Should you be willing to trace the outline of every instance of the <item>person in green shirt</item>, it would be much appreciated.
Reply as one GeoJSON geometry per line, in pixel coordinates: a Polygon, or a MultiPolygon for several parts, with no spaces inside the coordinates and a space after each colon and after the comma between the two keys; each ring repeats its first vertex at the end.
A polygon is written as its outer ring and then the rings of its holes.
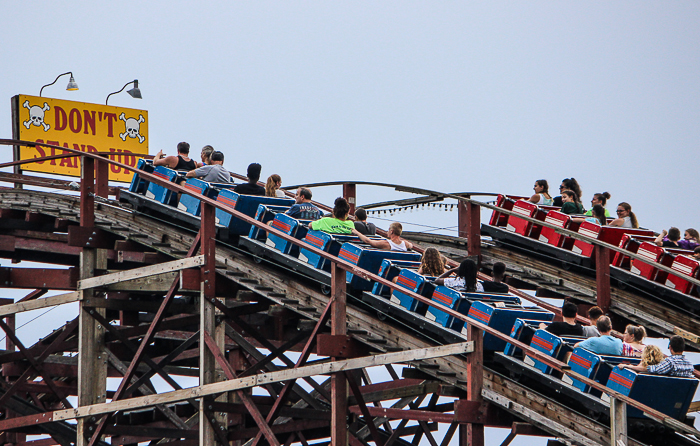
{"type": "Polygon", "coordinates": [[[351,234],[354,229],[354,222],[348,219],[349,211],[350,208],[348,202],[343,197],[338,197],[335,201],[332,216],[328,217],[324,217],[309,224],[309,228],[313,230],[317,230],[329,233],[342,234],[351,234]]]}
{"type": "Polygon", "coordinates": [[[562,213],[567,214],[582,214],[584,211],[583,207],[580,202],[577,201],[577,196],[573,191],[569,190],[563,190],[562,193],[562,198],[563,204],[561,210],[562,213]]]}
{"type": "Polygon", "coordinates": [[[602,193],[595,193],[591,201],[591,208],[583,215],[588,216],[592,216],[592,209],[596,204],[600,204],[604,209],[605,214],[604,214],[606,218],[610,218],[611,215],[605,206],[606,206],[607,201],[611,196],[607,191],[602,193]]]}

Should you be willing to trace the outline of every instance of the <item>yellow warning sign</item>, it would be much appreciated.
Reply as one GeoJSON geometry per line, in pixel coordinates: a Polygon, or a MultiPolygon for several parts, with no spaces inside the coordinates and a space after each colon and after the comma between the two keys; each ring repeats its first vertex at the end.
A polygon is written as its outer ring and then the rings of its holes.
{"type": "MultiPolygon", "coordinates": [[[[13,98],[14,139],[50,144],[86,152],[112,152],[110,159],[135,167],[138,159],[142,156],[148,154],[148,111],[142,110],[24,95],[18,95],[13,98]]],[[[72,157],[38,162],[23,165],[22,170],[48,173],[80,177],[80,163],[78,157],[72,157]]],[[[20,147],[19,159],[25,160],[65,153],[61,150],[43,147],[20,147]]],[[[110,181],[130,182],[133,174],[117,166],[110,165],[110,181]]]]}

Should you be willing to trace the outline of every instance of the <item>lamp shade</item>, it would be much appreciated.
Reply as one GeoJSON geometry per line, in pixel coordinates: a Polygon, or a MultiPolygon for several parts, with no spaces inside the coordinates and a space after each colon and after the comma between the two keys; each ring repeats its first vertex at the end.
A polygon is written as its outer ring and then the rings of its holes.
{"type": "Polygon", "coordinates": [[[79,90],[79,88],[73,76],[71,75],[67,86],[66,89],[66,90],[71,91],[79,90]]]}
{"type": "Polygon", "coordinates": [[[134,88],[131,89],[127,91],[128,94],[133,97],[133,98],[142,99],[142,97],[141,92],[138,86],[138,80],[134,80],[134,88]]]}

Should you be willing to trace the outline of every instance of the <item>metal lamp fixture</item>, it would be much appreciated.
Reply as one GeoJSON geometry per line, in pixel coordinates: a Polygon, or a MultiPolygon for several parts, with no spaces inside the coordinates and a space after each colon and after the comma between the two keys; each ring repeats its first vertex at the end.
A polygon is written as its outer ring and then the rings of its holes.
{"type": "Polygon", "coordinates": [[[44,85],[41,89],[40,92],[40,97],[42,96],[43,90],[46,87],[55,84],[58,80],[61,77],[65,75],[70,75],[70,77],[66,90],[70,91],[74,91],[79,89],[77,84],[72,74],[72,72],[65,72],[67,73],[60,74],[52,83],[44,85]]]}
{"type": "Polygon", "coordinates": [[[112,95],[117,94],[124,90],[128,85],[133,83],[134,87],[126,92],[134,98],[138,99],[142,99],[142,96],[140,90],[138,86],[138,80],[134,80],[134,81],[129,82],[123,86],[120,90],[109,94],[106,99],[106,106],[108,103],[109,97],[112,95]]]}

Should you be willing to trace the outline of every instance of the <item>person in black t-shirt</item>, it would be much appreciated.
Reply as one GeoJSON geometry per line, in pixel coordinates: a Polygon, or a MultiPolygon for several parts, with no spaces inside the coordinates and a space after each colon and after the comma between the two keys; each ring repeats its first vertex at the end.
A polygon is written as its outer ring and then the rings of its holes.
{"type": "Polygon", "coordinates": [[[546,331],[558,336],[566,335],[577,336],[584,336],[583,327],[576,322],[577,309],[579,308],[573,302],[565,301],[562,307],[562,312],[563,322],[552,322],[548,327],[544,324],[540,324],[540,328],[546,328],[546,331]]]}
{"type": "Polygon", "coordinates": [[[676,227],[672,227],[667,231],[663,230],[655,240],[654,243],[659,246],[680,249],[681,247],[678,242],[681,238],[680,230],[676,227]]]}
{"type": "Polygon", "coordinates": [[[261,169],[261,165],[257,163],[253,163],[248,166],[247,173],[248,183],[244,183],[237,185],[234,189],[235,192],[240,194],[249,195],[265,196],[265,188],[257,184],[260,177],[261,169]]]}
{"type": "Polygon", "coordinates": [[[358,208],[355,212],[355,219],[354,226],[357,231],[364,235],[376,235],[376,226],[372,223],[367,223],[367,212],[362,208],[358,208]]]}
{"type": "Polygon", "coordinates": [[[494,263],[492,271],[493,281],[485,281],[482,283],[485,292],[498,293],[509,293],[509,288],[507,284],[503,283],[506,267],[504,263],[500,262],[494,263]]]}

